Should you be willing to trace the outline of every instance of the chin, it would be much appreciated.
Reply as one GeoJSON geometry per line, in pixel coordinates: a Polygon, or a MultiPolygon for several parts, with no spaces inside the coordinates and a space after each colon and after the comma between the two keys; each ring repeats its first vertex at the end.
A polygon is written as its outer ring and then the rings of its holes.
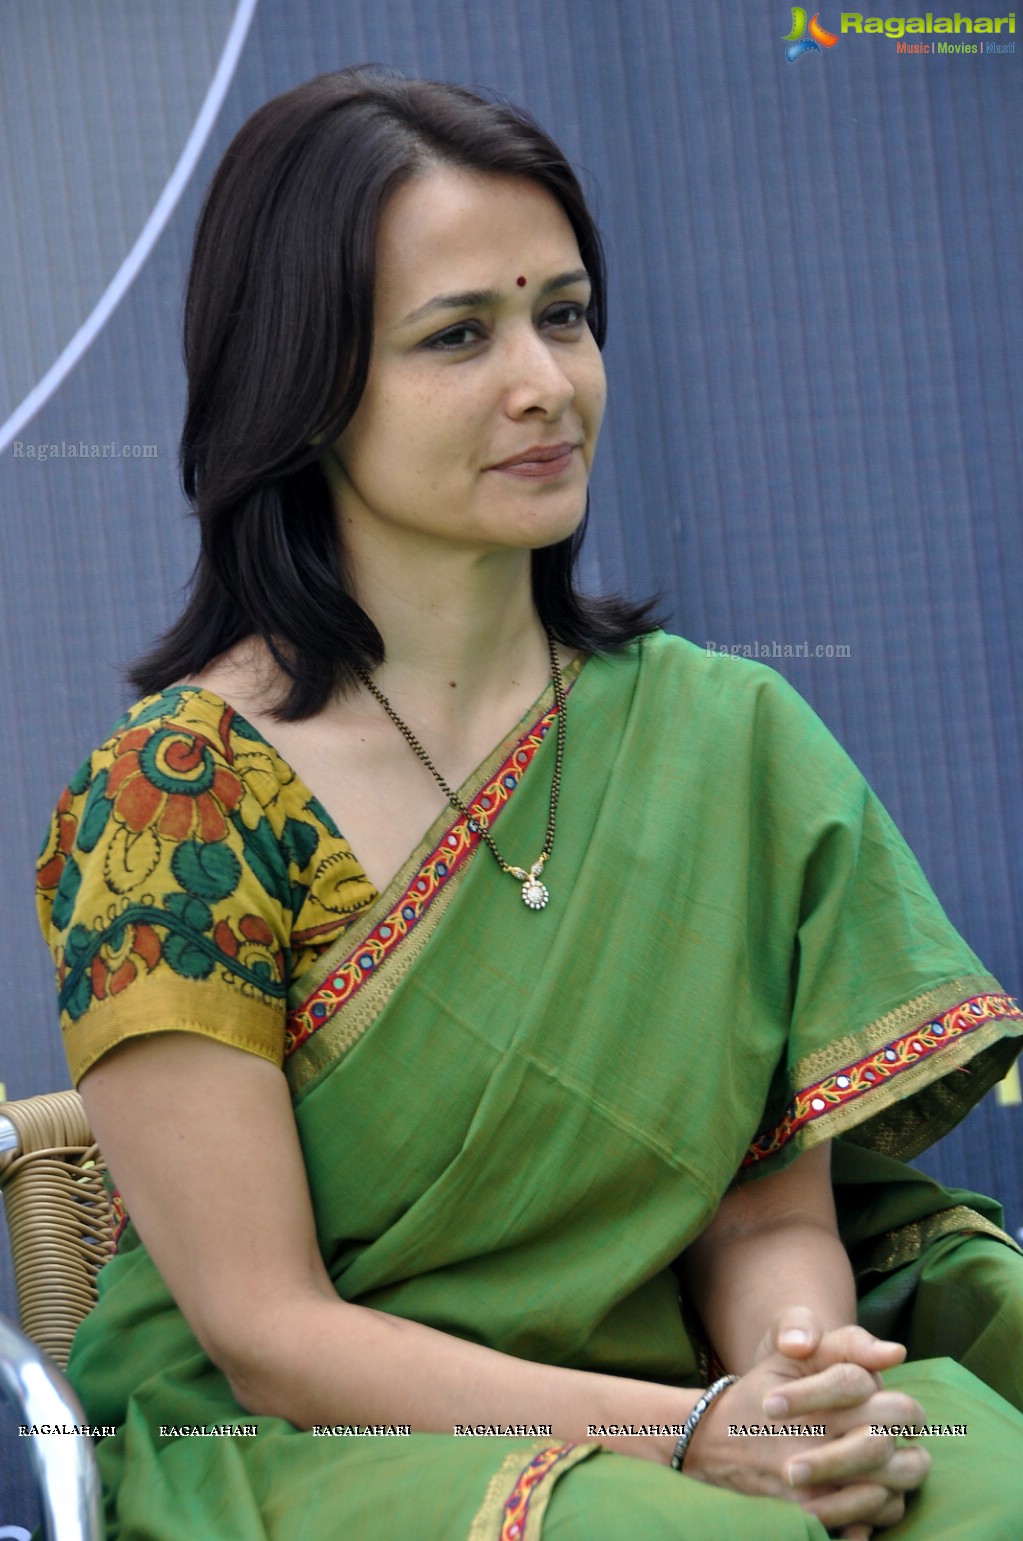
{"type": "Polygon", "coordinates": [[[529,549],[539,550],[556,545],[570,538],[579,530],[586,516],[586,504],[584,499],[583,505],[557,513],[553,510],[547,511],[545,515],[535,516],[525,523],[524,533],[529,549]]]}
{"type": "Polygon", "coordinates": [[[563,543],[571,538],[579,527],[581,520],[576,522],[571,526],[554,533],[549,533],[542,537],[535,537],[530,544],[530,549],[536,551],[547,549],[563,543]]]}

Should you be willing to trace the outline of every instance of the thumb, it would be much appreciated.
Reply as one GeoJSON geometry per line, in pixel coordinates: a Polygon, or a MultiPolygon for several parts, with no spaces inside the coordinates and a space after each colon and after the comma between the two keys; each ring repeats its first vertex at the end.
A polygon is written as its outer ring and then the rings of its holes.
{"type": "Polygon", "coordinates": [[[773,1348],[790,1358],[801,1360],[811,1356],[819,1345],[822,1335],[822,1325],[815,1312],[806,1307],[790,1306],[780,1311],[775,1318],[770,1333],[773,1348]]]}

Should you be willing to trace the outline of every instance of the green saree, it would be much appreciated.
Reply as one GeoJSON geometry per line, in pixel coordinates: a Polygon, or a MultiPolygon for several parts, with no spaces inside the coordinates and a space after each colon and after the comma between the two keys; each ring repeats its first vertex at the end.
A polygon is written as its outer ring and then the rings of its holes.
{"type": "MultiPolygon", "coordinates": [[[[302,970],[255,971],[243,998],[252,1050],[274,1057],[273,1020],[305,1156],[322,1252],[339,1294],[528,1359],[685,1385],[702,1385],[705,1347],[684,1325],[673,1262],[708,1222],[728,1185],[777,1169],[816,1141],[835,1139],[835,1187],[867,1326],[906,1340],[916,1361],[886,1377],[918,1394],[931,1423],[968,1426],[968,1436],[930,1439],[934,1471],[893,1538],[1018,1537],[1023,1481],[1009,1458],[1023,1448],[1023,1262],[989,1201],[948,1191],[901,1164],[943,1134],[1011,1065],[1023,1014],[951,928],[885,811],[813,713],[774,672],[655,635],[610,659],[590,658],[572,680],[561,804],[545,911],[529,912],[479,841],[478,821],[490,820],[510,861],[535,849],[549,797],[554,711],[546,697],[462,790],[470,817],[443,814],[386,892],[358,906],[302,970]]],[[[433,1433],[322,1436],[244,1413],[194,1339],[130,1226],[101,1278],[101,1301],[77,1337],[70,1372],[93,1423],[119,1427],[100,1447],[110,1541],[193,1537],[330,1541],[340,1536],[448,1541],[569,1541],[630,1535],[780,1541],[825,1535],[796,1505],[736,1496],[601,1449],[518,1432],[465,1438],[433,1433]],[[160,1430],[255,1423],[258,1433],[200,1437],[160,1430]]],[[[116,996],[122,1025],[137,983],[189,994],[174,1026],[215,1034],[228,987],[196,964],[186,986],[139,966],[116,996]]],[[[72,1031],[110,1041],[115,1009],[98,1002],[76,1018],[72,1031]]],[[[81,827],[99,827],[98,796],[80,777],[81,827]]],[[[273,939],[300,905],[295,896],[262,919],[273,939]]],[[[178,697],[144,708],[150,722],[172,719],[178,697]]],[[[67,1000],[83,975],[60,957],[67,1000]]],[[[70,900],[61,915],[65,949],[76,924],[70,900]]],[[[80,877],[104,839],[75,855],[80,877]]],[[[215,935],[194,909],[196,935],[215,935]]],[[[207,844],[225,840],[211,816],[207,844]]]]}

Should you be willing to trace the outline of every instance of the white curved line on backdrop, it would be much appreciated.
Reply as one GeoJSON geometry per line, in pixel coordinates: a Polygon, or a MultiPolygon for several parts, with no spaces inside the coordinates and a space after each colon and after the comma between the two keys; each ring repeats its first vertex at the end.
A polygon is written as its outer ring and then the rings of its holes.
{"type": "Polygon", "coordinates": [[[136,240],[92,312],[41,379],[0,429],[0,454],[7,448],[11,441],[51,397],[95,339],[139,273],[166,224],[188,182],[215,123],[235,71],[258,0],[239,0],[215,74],[182,152],[158,200],[136,240]]]}

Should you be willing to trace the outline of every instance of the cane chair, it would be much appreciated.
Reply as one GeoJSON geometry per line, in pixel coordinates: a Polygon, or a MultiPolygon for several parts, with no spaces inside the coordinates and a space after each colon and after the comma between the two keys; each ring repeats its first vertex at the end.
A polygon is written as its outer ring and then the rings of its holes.
{"type": "MultiPolygon", "coordinates": [[[[0,1105],[0,1183],[9,1233],[22,1332],[0,1319],[0,1371],[4,1388],[18,1405],[22,1422],[31,1427],[81,1425],[87,1420],[63,1375],[75,1330],[97,1299],[96,1277],[114,1248],[115,1219],[103,1179],[105,1168],[78,1094],[68,1090],[0,1105]]],[[[39,1432],[29,1439],[38,1483],[44,1535],[51,1541],[100,1541],[99,1489],[92,1443],[87,1436],[39,1432]]]]}

